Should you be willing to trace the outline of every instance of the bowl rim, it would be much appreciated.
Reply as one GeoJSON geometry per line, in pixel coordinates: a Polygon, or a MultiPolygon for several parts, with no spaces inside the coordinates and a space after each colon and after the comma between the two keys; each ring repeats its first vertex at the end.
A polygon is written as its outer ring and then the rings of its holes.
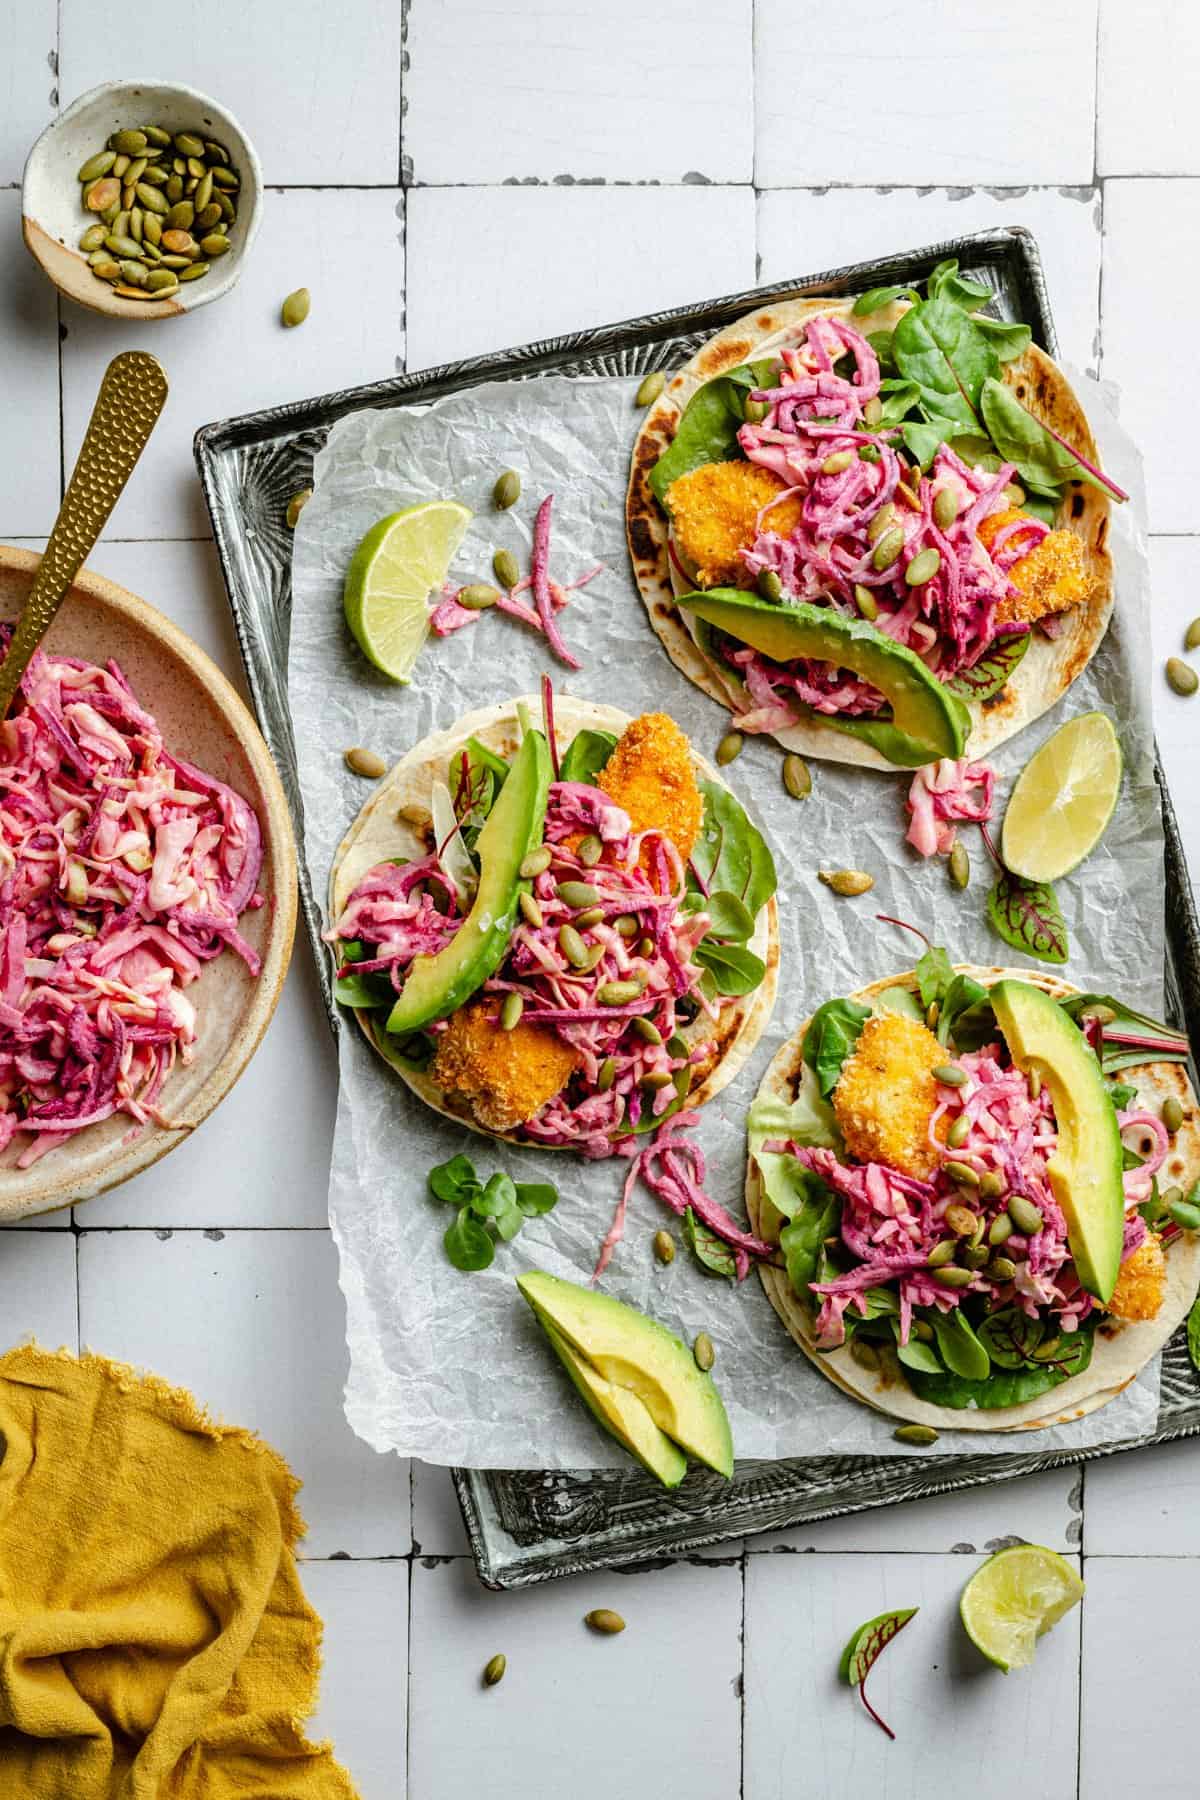
{"type": "Polygon", "coordinates": [[[178,317],[221,298],[235,285],[260,228],[265,187],[261,165],[253,142],[235,113],[214,97],[186,83],[149,77],[141,79],[103,82],[82,93],[45,126],[28,151],[23,168],[21,188],[22,234],[26,247],[58,291],[77,304],[104,317],[135,321],[178,317]],[[245,225],[237,244],[222,261],[216,280],[187,284],[188,291],[159,302],[135,302],[111,292],[103,283],[66,285],[64,274],[77,268],[79,252],[63,244],[47,230],[31,207],[31,179],[53,147],[54,139],[79,113],[114,96],[155,88],[211,112],[236,133],[245,149],[243,192],[250,202],[238,222],[245,225]]]}
{"type": "MultiPolygon", "coordinates": [[[[99,604],[158,641],[206,687],[253,770],[264,803],[264,862],[271,869],[274,909],[260,971],[238,1029],[230,1045],[172,1127],[149,1125],[129,1141],[119,1140],[103,1167],[82,1181],[72,1175],[70,1162],[45,1157],[26,1171],[0,1169],[0,1225],[71,1206],[110,1190],[152,1166],[193,1133],[224,1099],[253,1059],[278,1005],[292,953],[298,909],[297,851],[289,809],[279,773],[249,708],[211,658],[172,620],[135,594],[86,567],[78,572],[68,593],[99,604]],[[13,1192],[15,1175],[28,1192],[13,1192]]],[[[0,543],[0,571],[33,574],[42,558],[39,552],[0,543]]]]}

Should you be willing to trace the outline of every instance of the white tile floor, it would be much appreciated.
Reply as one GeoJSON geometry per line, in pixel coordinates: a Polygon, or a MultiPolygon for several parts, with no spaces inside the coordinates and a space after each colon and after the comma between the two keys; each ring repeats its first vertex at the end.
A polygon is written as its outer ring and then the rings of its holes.
{"type": "MultiPolygon", "coordinates": [[[[256,0],[183,0],[138,16],[138,62],[226,97],[255,137],[271,188],[259,247],[235,296],[181,324],[128,332],[62,307],[19,248],[17,184],[26,148],[58,104],[119,70],[120,36],[95,30],[92,0],[0,0],[0,481],[0,538],[36,542],[48,528],[104,362],[125,343],[147,342],[166,361],[173,396],[153,449],[93,562],[173,615],[236,677],[236,652],[191,461],[191,432],[208,419],[453,357],[1011,219],[1039,235],[1065,354],[1118,380],[1148,459],[1152,512],[1156,667],[1200,608],[1200,519],[1191,478],[1195,375],[1188,301],[1200,258],[1200,29],[1195,8],[1170,0],[1013,0],[1002,9],[869,0],[836,20],[814,0],[664,0],[657,7],[547,0],[256,0]],[[314,292],[309,324],[284,336],[275,321],[280,297],[301,282],[314,292]]],[[[343,1316],[323,1202],[333,1106],[331,1046],[303,946],[278,1015],[251,1070],[194,1143],[115,1195],[0,1237],[0,1342],[82,1343],[157,1368],[278,1443],[305,1481],[309,1592],[327,1622],[320,1716],[370,1800],[464,1800],[478,1793],[600,1796],[770,1800],[872,1787],[892,1800],[957,1800],[964,1787],[1043,1800],[1196,1793],[1191,1626],[1200,1598],[1195,1536],[1200,1444],[753,1540],[743,1556],[492,1596],[476,1584],[446,1474],[377,1459],[342,1421],[343,1316]],[[1082,1554],[1088,1599],[1040,1648],[1034,1678],[983,1671],[958,1635],[953,1602],[977,1555],[1016,1535],[1082,1554]],[[833,1674],[849,1628],[890,1603],[923,1610],[874,1675],[873,1696],[900,1735],[890,1745],[833,1674]],[[630,1622],[622,1638],[594,1639],[580,1621],[594,1604],[616,1605],[630,1622]],[[510,1658],[504,1686],[485,1694],[478,1671],[497,1648],[510,1658]]],[[[1157,726],[1194,867],[1200,868],[1199,711],[1157,682],[1157,726]]]]}

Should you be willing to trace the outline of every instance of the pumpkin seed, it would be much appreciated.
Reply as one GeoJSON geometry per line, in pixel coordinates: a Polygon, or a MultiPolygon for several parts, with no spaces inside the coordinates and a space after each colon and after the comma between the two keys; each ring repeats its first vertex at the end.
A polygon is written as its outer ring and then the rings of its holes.
{"type": "Polygon", "coordinates": [[[129,234],[141,247],[143,239],[143,226],[144,214],[141,208],[136,206],[130,211],[129,234]]]}
{"type": "Polygon", "coordinates": [[[110,172],[116,160],[116,153],[108,148],[89,158],[80,168],[76,176],[80,183],[88,184],[96,181],[110,172]]]}
{"type": "Polygon", "coordinates": [[[640,1084],[643,1089],[649,1092],[657,1092],[671,1084],[674,1078],[670,1071],[662,1069],[648,1071],[642,1078],[640,1084]]]}
{"type": "MultiPolygon", "coordinates": [[[[209,272],[210,265],[206,262],[193,262],[179,270],[179,278],[180,282],[200,279],[209,272]]],[[[169,261],[165,257],[163,261],[169,261]]]]}
{"type": "Polygon", "coordinates": [[[309,487],[300,490],[292,496],[288,503],[286,511],[286,522],[289,529],[295,530],[301,512],[308,501],[312,497],[313,489],[309,487]]]}
{"type": "Polygon", "coordinates": [[[868,428],[873,428],[879,424],[882,418],[883,408],[882,403],[878,395],[874,395],[866,403],[863,409],[863,419],[868,428]]]}
{"type": "Polygon", "coordinates": [[[181,156],[198,158],[204,154],[204,145],[203,140],[191,133],[181,131],[176,133],[173,139],[174,146],[181,156]]]}
{"type": "Polygon", "coordinates": [[[970,1078],[965,1071],[953,1064],[936,1065],[931,1072],[935,1081],[942,1085],[957,1088],[962,1088],[970,1078]]]}
{"type": "Polygon", "coordinates": [[[957,1288],[969,1286],[974,1278],[974,1271],[969,1268],[954,1265],[932,1269],[932,1279],[940,1285],[957,1288]]]}
{"type": "Polygon", "coordinates": [[[143,287],[138,287],[123,281],[119,281],[113,284],[113,291],[121,296],[141,302],[148,302],[157,300],[158,296],[151,293],[143,287]]]}
{"type": "Polygon", "coordinates": [[[655,947],[654,939],[648,935],[641,938],[636,945],[636,954],[643,958],[647,958],[653,954],[655,947]]]}
{"type": "Polygon", "coordinates": [[[377,779],[386,773],[387,765],[383,758],[371,750],[358,746],[345,750],[344,760],[347,767],[351,772],[365,779],[377,779]]]}
{"type": "Polygon", "coordinates": [[[120,182],[112,177],[102,177],[91,184],[84,192],[83,203],[86,210],[97,214],[102,213],[108,208],[119,203],[120,197],[120,182]]]}
{"type": "Polygon", "coordinates": [[[172,168],[174,173],[181,178],[186,174],[186,164],[185,159],[177,155],[172,160],[172,168]]]}
{"type": "Polygon", "coordinates": [[[961,840],[956,840],[951,850],[948,863],[949,878],[953,886],[961,890],[966,889],[970,879],[970,864],[968,852],[961,840]]]}
{"type": "Polygon", "coordinates": [[[584,866],[589,868],[594,867],[601,861],[603,855],[604,847],[602,840],[595,833],[585,835],[577,847],[577,853],[584,866]]]}
{"type": "Polygon", "coordinates": [[[171,134],[161,127],[153,125],[147,125],[142,127],[143,134],[150,146],[161,149],[171,147],[171,134]]]}
{"type": "Polygon", "coordinates": [[[136,196],[134,186],[127,184],[122,186],[121,197],[121,205],[126,211],[131,210],[134,204],[136,196]]]}
{"type": "Polygon", "coordinates": [[[523,890],[519,893],[518,900],[519,908],[523,917],[528,924],[535,929],[540,928],[545,920],[541,907],[533,895],[527,891],[523,890]]]}
{"type": "Polygon", "coordinates": [[[1161,1109],[1162,1122],[1170,1135],[1175,1135],[1179,1130],[1183,1122],[1184,1115],[1182,1103],[1177,1096],[1171,1095],[1164,1100],[1161,1109]]]}
{"type": "Polygon", "coordinates": [[[201,176],[195,193],[194,204],[198,212],[208,207],[210,203],[213,189],[213,180],[211,171],[206,170],[201,176]]]}
{"type": "Polygon", "coordinates": [[[132,286],[140,288],[145,286],[148,278],[148,271],[143,261],[130,258],[119,261],[122,280],[132,286]]]}
{"type": "Polygon", "coordinates": [[[522,484],[519,474],[514,469],[507,469],[497,479],[493,488],[493,500],[497,510],[507,510],[513,506],[520,496],[522,484]]]}
{"type": "Polygon", "coordinates": [[[985,1198],[997,1198],[1005,1193],[1007,1184],[1004,1177],[999,1171],[989,1170],[981,1174],[980,1187],[981,1195],[985,1198]]]}
{"type": "Polygon", "coordinates": [[[484,610],[495,605],[500,596],[496,587],[483,583],[473,583],[462,588],[455,597],[460,605],[470,610],[484,610]]]}
{"type": "Polygon", "coordinates": [[[160,252],[160,261],[162,265],[180,271],[193,267],[189,258],[160,252]]]}
{"type": "Polygon", "coordinates": [[[937,1268],[949,1264],[954,1258],[957,1247],[954,1239],[942,1239],[930,1252],[927,1259],[927,1265],[932,1268],[937,1268]]]}
{"type": "Polygon", "coordinates": [[[145,210],[160,216],[168,215],[170,209],[167,200],[157,187],[140,180],[135,187],[136,198],[145,210]]]}
{"type": "Polygon", "coordinates": [[[884,534],[893,524],[896,510],[894,504],[889,501],[878,510],[872,519],[867,531],[868,542],[874,546],[884,534]]]}
{"type": "Polygon", "coordinates": [[[753,424],[760,424],[765,418],[769,409],[766,402],[747,397],[743,404],[743,415],[746,422],[753,424]]]}
{"type": "Polygon", "coordinates": [[[118,153],[131,157],[138,156],[146,149],[148,141],[145,132],[132,128],[116,131],[109,140],[110,147],[118,153]]]}
{"type": "Polygon", "coordinates": [[[597,1087],[599,1092],[607,1092],[612,1088],[616,1075],[616,1059],[609,1055],[602,1063],[598,1072],[597,1081],[597,1087]]]}
{"type": "Polygon", "coordinates": [[[977,1245],[969,1245],[962,1251],[962,1262],[969,1270],[978,1271],[982,1269],[987,1262],[990,1253],[985,1246],[977,1245]]]}
{"type": "Polygon", "coordinates": [[[1200,1230],[1200,1207],[1187,1200],[1178,1200],[1168,1207],[1169,1214],[1173,1221],[1184,1230],[1193,1231],[1200,1230]]]}
{"type": "Polygon", "coordinates": [[[1178,657],[1172,657],[1167,660],[1165,667],[1167,681],[1175,693],[1183,697],[1190,696],[1196,692],[1200,680],[1195,669],[1178,657]]]}
{"type": "Polygon", "coordinates": [[[930,1032],[936,1028],[940,1014],[940,1004],[935,998],[926,1010],[925,1023],[930,1032]]]}
{"type": "Polygon", "coordinates": [[[944,532],[952,525],[959,515],[959,498],[952,488],[944,487],[935,496],[932,511],[934,522],[944,532]]]}
{"type": "Polygon", "coordinates": [[[183,198],[183,183],[178,175],[172,174],[168,178],[164,186],[164,193],[169,203],[177,203],[183,198]]]}
{"type": "Polygon", "coordinates": [[[909,474],[913,484],[910,488],[903,480],[899,481],[895,491],[898,499],[911,511],[921,511],[922,505],[919,495],[919,488],[920,476],[918,471],[912,470],[909,474]]]}
{"type": "Polygon", "coordinates": [[[715,753],[715,760],[718,766],[726,766],[739,756],[744,746],[744,735],[737,731],[730,731],[720,740],[715,753]]]}
{"type": "Polygon", "coordinates": [[[509,1032],[513,1030],[521,1018],[524,1008],[524,999],[520,994],[511,992],[506,994],[500,1009],[500,1025],[504,1031],[509,1032]]]}
{"type": "Polygon", "coordinates": [[[1002,1282],[1014,1280],[1017,1270],[1017,1266],[1010,1258],[995,1255],[987,1266],[987,1273],[991,1279],[1002,1282]]]}
{"type": "MultiPolygon", "coordinates": [[[[569,964],[576,968],[582,968],[587,964],[589,955],[588,947],[575,927],[569,924],[562,924],[558,933],[559,948],[569,964]]],[[[598,991],[597,996],[598,1001],[600,996],[598,991]]]]}
{"type": "Polygon", "coordinates": [[[847,450],[834,453],[826,457],[820,465],[820,472],[824,475],[835,475],[844,471],[856,459],[855,452],[847,450]]]}
{"type": "Polygon", "coordinates": [[[639,936],[640,926],[638,920],[633,915],[622,915],[617,917],[614,923],[617,933],[624,939],[629,940],[639,936]]]}
{"type": "Polygon", "coordinates": [[[912,1325],[912,1332],[921,1342],[932,1342],[935,1336],[932,1326],[923,1320],[914,1319],[912,1325]]]}
{"type": "Polygon", "coordinates": [[[103,208],[99,215],[107,228],[111,230],[119,214],[119,194],[112,204],[103,208]]]}
{"type": "Polygon", "coordinates": [[[897,559],[904,545],[904,533],[902,527],[894,526],[885,531],[877,540],[872,558],[873,568],[878,572],[882,572],[889,568],[897,559]]]}
{"type": "Polygon", "coordinates": [[[854,596],[860,615],[869,621],[874,621],[878,615],[878,604],[872,589],[860,583],[856,583],[854,587],[854,596]]]}
{"type": "Polygon", "coordinates": [[[222,193],[218,193],[214,196],[215,202],[219,207],[221,214],[230,225],[234,223],[237,215],[235,207],[229,197],[222,193]]]}
{"type": "Polygon", "coordinates": [[[623,1632],[626,1627],[624,1619],[619,1613],[607,1608],[599,1608],[588,1612],[585,1616],[585,1624],[594,1631],[603,1634],[610,1635],[623,1632]]]}
{"type": "Polygon", "coordinates": [[[640,383],[635,395],[635,406],[642,408],[648,407],[661,395],[666,383],[665,371],[658,370],[647,374],[640,383]]]}
{"type": "Polygon", "coordinates": [[[938,1440],[938,1432],[928,1425],[916,1424],[905,1424],[896,1428],[893,1433],[894,1440],[907,1444],[922,1447],[930,1446],[938,1440]]]}
{"type": "Polygon", "coordinates": [[[218,142],[211,140],[204,140],[204,151],[208,159],[212,163],[228,166],[230,162],[229,152],[218,142]]]}
{"type": "Polygon", "coordinates": [[[1014,1195],[1009,1198],[1007,1209],[1015,1230],[1025,1236],[1039,1235],[1043,1228],[1043,1216],[1040,1208],[1023,1196],[1014,1195]]]}
{"type": "Polygon", "coordinates": [[[836,894],[843,897],[856,897],[868,891],[874,886],[874,878],[864,871],[850,870],[831,871],[818,870],[818,878],[836,894]]]}
{"type": "Polygon", "coordinates": [[[176,290],[178,286],[178,278],[173,271],[156,268],[148,273],[145,284],[148,290],[157,294],[162,297],[176,290]]]}
{"type": "Polygon", "coordinates": [[[162,230],[161,219],[151,210],[143,217],[143,244],[149,244],[157,248],[161,242],[162,230]]]}
{"type": "Polygon", "coordinates": [[[482,1675],[482,1680],[485,1687],[490,1687],[496,1685],[503,1679],[506,1669],[506,1658],[503,1654],[499,1653],[490,1658],[484,1668],[482,1675]]]}
{"type": "Polygon", "coordinates": [[[956,1203],[947,1207],[944,1217],[944,1222],[957,1237],[973,1237],[978,1220],[969,1207],[956,1203]]]}
{"type": "Polygon", "coordinates": [[[657,1047],[663,1044],[662,1034],[652,1020],[644,1016],[635,1016],[630,1022],[630,1027],[634,1034],[650,1045],[657,1047]]]}
{"type": "Polygon", "coordinates": [[[587,908],[595,905],[600,899],[599,891],[591,883],[568,879],[559,883],[556,888],[556,896],[571,908],[587,908]]]}
{"type": "Polygon", "coordinates": [[[286,328],[293,328],[302,324],[309,317],[310,305],[310,294],[307,288],[302,287],[294,291],[286,297],[281,306],[281,323],[286,328]]]}
{"type": "Polygon", "coordinates": [[[783,759],[782,770],[782,780],[786,790],[792,798],[800,800],[808,797],[812,790],[812,780],[811,773],[806,763],[798,754],[790,753],[783,759]]]}
{"type": "Polygon", "coordinates": [[[961,1148],[969,1134],[971,1122],[969,1116],[963,1113],[956,1118],[948,1129],[946,1139],[947,1146],[951,1148],[961,1148]]]}
{"type": "Polygon", "coordinates": [[[212,170],[213,180],[215,185],[226,190],[237,190],[240,186],[240,180],[232,170],[219,166],[212,170]]]}
{"type": "Polygon", "coordinates": [[[194,223],[196,227],[206,232],[210,231],[219,224],[222,218],[222,211],[219,205],[214,201],[197,210],[194,223]]]}
{"type": "Polygon", "coordinates": [[[589,928],[602,921],[604,917],[604,907],[599,905],[578,913],[574,922],[577,928],[581,930],[589,928]]]}
{"type": "Polygon", "coordinates": [[[154,163],[149,163],[142,177],[143,181],[157,189],[165,187],[168,177],[164,170],[154,163]]]}
{"type": "Polygon", "coordinates": [[[119,264],[105,251],[91,265],[94,273],[100,278],[107,281],[115,281],[119,278],[120,272],[119,264]]]}
{"type": "Polygon", "coordinates": [[[103,246],[105,235],[105,229],[101,223],[96,223],[86,229],[79,240],[79,247],[86,252],[90,253],[99,249],[103,246]]]}
{"type": "Polygon", "coordinates": [[[760,572],[757,581],[757,590],[761,597],[773,603],[777,603],[781,600],[783,591],[781,579],[776,571],[767,569],[760,572]]]}
{"type": "Polygon", "coordinates": [[[597,989],[595,996],[597,1004],[608,1007],[626,1006],[639,998],[643,990],[641,984],[630,980],[619,980],[601,984],[597,989]]]}
{"type": "Polygon", "coordinates": [[[1190,651],[1200,648],[1200,615],[1188,625],[1184,638],[1184,648],[1190,651]]]}
{"type": "Polygon", "coordinates": [[[676,1253],[674,1241],[668,1232],[664,1229],[660,1229],[655,1235],[653,1241],[654,1254],[659,1262],[664,1265],[669,1265],[674,1259],[676,1253]]]}
{"type": "Polygon", "coordinates": [[[940,552],[935,548],[929,547],[918,553],[907,565],[905,571],[906,585],[913,586],[925,585],[937,573],[941,565],[940,552]]]}
{"type": "Polygon", "coordinates": [[[493,571],[502,588],[509,591],[516,587],[520,579],[520,571],[515,555],[508,549],[502,548],[495,551],[492,561],[493,571]]]}
{"type": "Polygon", "coordinates": [[[198,250],[196,241],[188,230],[172,226],[163,232],[161,240],[164,248],[172,253],[195,256],[198,250]]]}
{"type": "Polygon", "coordinates": [[[1009,1213],[1005,1212],[998,1215],[992,1222],[988,1230],[987,1236],[989,1244],[995,1247],[1003,1244],[1011,1236],[1013,1229],[1013,1223],[1009,1213]]]}
{"type": "Polygon", "coordinates": [[[850,1353],[853,1360],[860,1366],[871,1371],[877,1371],[880,1365],[880,1360],[878,1350],[868,1342],[855,1335],[850,1340],[850,1353]]]}
{"type": "Polygon", "coordinates": [[[135,188],[142,179],[148,166],[147,158],[143,155],[131,162],[123,178],[126,185],[135,188]]]}
{"type": "Polygon", "coordinates": [[[227,253],[231,247],[228,239],[222,232],[214,232],[205,236],[200,242],[200,249],[207,258],[218,258],[227,253]]]}
{"type": "Polygon", "coordinates": [[[553,853],[549,846],[543,844],[528,853],[519,865],[519,876],[524,879],[533,879],[545,872],[550,866],[553,853]]]}
{"type": "Polygon", "coordinates": [[[970,1165],[960,1161],[951,1159],[943,1163],[943,1169],[949,1178],[958,1184],[975,1189],[979,1187],[980,1177],[978,1171],[970,1165]]]}
{"type": "Polygon", "coordinates": [[[700,1332],[694,1341],[693,1350],[694,1360],[701,1370],[706,1372],[712,1369],[715,1359],[715,1351],[711,1338],[706,1332],[700,1332]]]}
{"type": "Polygon", "coordinates": [[[1013,482],[1008,484],[1004,490],[1004,496],[1010,507],[1017,508],[1023,506],[1026,498],[1025,492],[1019,483],[1013,482]]]}

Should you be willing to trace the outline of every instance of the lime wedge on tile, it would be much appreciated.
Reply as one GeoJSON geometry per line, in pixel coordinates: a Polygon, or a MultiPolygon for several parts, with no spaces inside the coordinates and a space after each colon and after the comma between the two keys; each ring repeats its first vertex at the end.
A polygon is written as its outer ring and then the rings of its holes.
{"type": "Polygon", "coordinates": [[[468,508],[453,500],[437,500],[418,504],[384,518],[367,532],[352,558],[345,581],[343,601],[347,624],[367,658],[394,681],[406,684],[429,630],[429,596],[441,587],[472,517],[468,508]]]}
{"type": "Polygon", "coordinates": [[[987,1659],[1006,1672],[1031,1663],[1036,1641],[1082,1599],[1084,1585],[1069,1562],[1055,1551],[1035,1545],[1022,1544],[997,1552],[969,1579],[960,1598],[960,1617],[970,1639],[987,1659]]]}
{"type": "Polygon", "coordinates": [[[1067,721],[1036,752],[1019,776],[1008,803],[1002,830],[1002,857],[1008,869],[1032,882],[1054,882],[1086,859],[1103,836],[1116,804],[1123,772],[1123,755],[1113,722],[1102,712],[1088,712],[1067,721]]]}

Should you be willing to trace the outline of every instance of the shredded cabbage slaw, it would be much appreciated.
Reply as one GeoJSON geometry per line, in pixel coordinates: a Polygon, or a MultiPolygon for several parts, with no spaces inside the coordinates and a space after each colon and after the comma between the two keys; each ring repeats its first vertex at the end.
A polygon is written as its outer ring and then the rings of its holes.
{"type": "Polygon", "coordinates": [[[15,1165],[24,1169],[73,1135],[117,1113],[129,1114],[136,1131],[148,1121],[170,1124],[161,1107],[162,1087],[176,1062],[190,1062],[199,1031],[196,1010],[185,991],[211,959],[230,947],[257,977],[261,958],[238,930],[240,914],[264,903],[256,889],[262,862],[261,830],[254,810],[235,790],[172,754],[115,661],[102,668],[81,660],[38,652],[23,679],[20,701],[0,728],[0,1152],[24,1138],[15,1165]]]}

